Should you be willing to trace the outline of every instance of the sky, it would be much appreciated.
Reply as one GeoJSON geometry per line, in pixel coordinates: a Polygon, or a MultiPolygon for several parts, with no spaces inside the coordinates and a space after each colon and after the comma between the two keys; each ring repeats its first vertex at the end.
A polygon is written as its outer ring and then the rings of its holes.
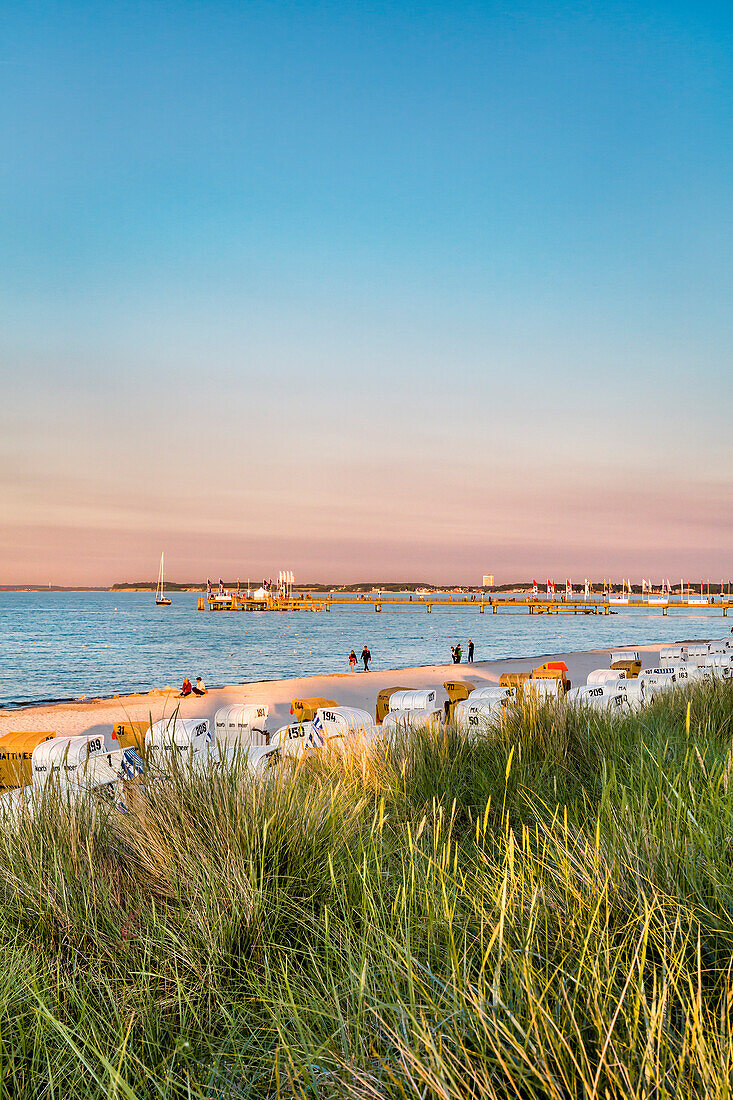
{"type": "Polygon", "coordinates": [[[464,583],[537,577],[729,578],[733,540],[733,13],[724,4],[246,2],[4,2],[0,37],[0,583],[101,584],[154,577],[164,548],[170,579],[268,577],[288,568],[302,581],[415,580],[464,583]]]}

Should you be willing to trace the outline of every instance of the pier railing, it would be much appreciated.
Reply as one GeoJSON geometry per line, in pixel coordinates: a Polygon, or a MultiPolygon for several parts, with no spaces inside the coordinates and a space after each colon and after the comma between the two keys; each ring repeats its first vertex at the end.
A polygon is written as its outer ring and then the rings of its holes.
{"type": "Polygon", "coordinates": [[[399,606],[431,613],[434,607],[448,607],[461,610],[477,610],[481,615],[488,611],[495,615],[502,609],[527,611],[530,615],[595,614],[609,614],[636,609],[660,611],[665,617],[670,611],[685,610],[720,610],[725,618],[733,603],[733,594],[707,599],[670,600],[655,598],[618,597],[603,595],[584,597],[563,597],[552,599],[537,597],[467,595],[457,598],[434,596],[396,597],[376,595],[364,596],[329,596],[302,594],[284,598],[274,596],[259,600],[237,593],[199,597],[199,610],[258,612],[327,612],[346,606],[372,609],[376,614],[399,606]]]}

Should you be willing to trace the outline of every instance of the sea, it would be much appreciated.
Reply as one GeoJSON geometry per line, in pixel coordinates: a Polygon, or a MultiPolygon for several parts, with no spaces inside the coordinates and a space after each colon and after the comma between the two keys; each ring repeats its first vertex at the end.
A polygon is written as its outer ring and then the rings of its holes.
{"type": "Polygon", "coordinates": [[[370,646],[373,669],[451,663],[451,647],[460,642],[465,655],[469,637],[475,644],[475,660],[544,655],[560,652],[721,637],[730,632],[733,618],[723,618],[720,610],[672,610],[665,618],[659,608],[621,610],[615,615],[528,615],[526,611],[501,609],[496,615],[456,600],[456,607],[434,607],[430,614],[416,599],[414,607],[389,608],[386,594],[379,615],[372,608],[344,607],[325,613],[240,613],[199,611],[197,593],[174,593],[172,606],[157,608],[153,594],[148,592],[0,592],[0,706],[9,707],[138,692],[180,684],[184,677],[202,676],[208,686],[348,671],[348,653],[370,646]]]}

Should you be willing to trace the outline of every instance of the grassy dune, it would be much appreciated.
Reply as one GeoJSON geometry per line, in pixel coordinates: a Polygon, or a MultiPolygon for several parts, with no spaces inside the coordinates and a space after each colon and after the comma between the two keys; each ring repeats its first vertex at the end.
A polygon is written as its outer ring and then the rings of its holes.
{"type": "Polygon", "coordinates": [[[619,719],[549,708],[516,714],[493,738],[467,745],[455,733],[415,735],[394,749],[353,758],[321,757],[257,784],[240,767],[198,776],[185,771],[131,799],[127,815],[91,803],[70,807],[51,791],[38,814],[0,835],[0,1068],[5,1095],[18,1098],[453,1097],[728,1097],[733,1068],[733,684],[711,684],[675,692],[634,717],[619,719]]]}

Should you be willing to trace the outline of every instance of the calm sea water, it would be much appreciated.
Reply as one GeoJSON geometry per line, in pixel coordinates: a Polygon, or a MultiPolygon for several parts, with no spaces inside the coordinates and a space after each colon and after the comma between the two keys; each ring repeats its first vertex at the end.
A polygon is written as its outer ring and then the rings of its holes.
{"type": "Polygon", "coordinates": [[[720,637],[730,631],[732,621],[712,612],[679,611],[663,618],[660,611],[625,611],[613,616],[531,616],[520,612],[478,613],[478,609],[435,608],[430,615],[423,609],[363,610],[351,607],[326,614],[199,613],[196,594],[174,594],[172,607],[158,609],[151,593],[39,593],[0,593],[0,703],[5,706],[147,690],[202,675],[208,686],[309,674],[346,671],[349,650],[370,646],[375,668],[450,662],[450,646],[474,639],[477,660],[696,638],[720,637]]]}

